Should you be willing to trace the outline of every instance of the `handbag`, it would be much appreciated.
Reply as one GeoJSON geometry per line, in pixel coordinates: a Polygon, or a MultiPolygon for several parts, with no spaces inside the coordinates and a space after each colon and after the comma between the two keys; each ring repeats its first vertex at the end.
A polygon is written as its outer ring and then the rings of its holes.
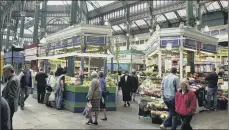
{"type": "Polygon", "coordinates": [[[52,92],[53,90],[50,84],[49,85],[50,79],[51,77],[49,75],[48,84],[46,85],[46,89],[48,92],[52,92]]]}
{"type": "Polygon", "coordinates": [[[90,118],[91,114],[92,106],[90,102],[89,101],[86,105],[85,110],[84,108],[83,114],[85,117],[86,118],[90,118]]]}

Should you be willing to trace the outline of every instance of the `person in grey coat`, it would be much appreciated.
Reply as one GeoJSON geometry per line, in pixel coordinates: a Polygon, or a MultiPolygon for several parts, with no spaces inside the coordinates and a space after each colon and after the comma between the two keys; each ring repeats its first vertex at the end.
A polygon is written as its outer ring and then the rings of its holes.
{"type": "Polygon", "coordinates": [[[6,100],[2,97],[1,98],[1,130],[10,130],[11,126],[10,125],[10,109],[8,104],[6,100]]]}
{"type": "Polygon", "coordinates": [[[8,104],[10,108],[10,115],[11,129],[13,129],[13,116],[16,111],[17,111],[19,98],[20,87],[18,78],[17,77],[14,73],[14,68],[10,65],[5,65],[3,68],[3,74],[5,78],[6,76],[7,80],[7,81],[2,93],[2,97],[4,97],[8,103],[8,104]]]}
{"type": "Polygon", "coordinates": [[[98,115],[100,108],[101,92],[100,83],[99,81],[97,72],[92,72],[91,77],[92,79],[90,87],[88,93],[87,98],[88,102],[90,102],[92,106],[92,112],[95,112],[95,120],[93,123],[92,117],[92,113],[90,116],[89,121],[85,124],[89,125],[91,124],[98,125],[98,115]]]}

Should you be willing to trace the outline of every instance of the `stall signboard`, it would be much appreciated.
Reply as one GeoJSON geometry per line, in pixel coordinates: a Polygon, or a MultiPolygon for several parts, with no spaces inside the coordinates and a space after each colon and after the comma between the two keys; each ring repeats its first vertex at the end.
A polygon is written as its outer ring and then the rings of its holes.
{"type": "Polygon", "coordinates": [[[185,39],[183,45],[183,47],[191,49],[197,49],[197,45],[195,40],[189,39],[185,39]]]}
{"type": "Polygon", "coordinates": [[[204,51],[213,53],[217,53],[217,46],[216,45],[206,44],[202,44],[201,49],[201,51],[204,51]]]}
{"type": "Polygon", "coordinates": [[[73,46],[75,46],[80,45],[80,41],[78,36],[74,36],[73,39],[72,44],[73,42],[73,46]]]}
{"type": "MultiPolygon", "coordinates": [[[[17,57],[13,58],[13,63],[19,63],[17,64],[22,63],[24,62],[24,58],[20,58],[17,57]]],[[[8,58],[4,59],[4,62],[7,63],[12,63],[12,58],[8,58]]]]}
{"type": "MultiPolygon", "coordinates": [[[[24,58],[24,54],[20,52],[13,52],[13,57],[18,58],[24,58]]],[[[12,57],[12,52],[6,52],[8,53],[4,53],[4,58],[7,58],[12,57]]]]}
{"type": "Polygon", "coordinates": [[[106,39],[105,36],[85,36],[85,38],[86,44],[99,45],[105,45],[105,44],[106,39]]]}
{"type": "Polygon", "coordinates": [[[162,48],[166,48],[168,44],[171,44],[173,49],[174,48],[181,46],[180,45],[180,36],[164,36],[159,38],[161,39],[160,42],[160,47],[162,48]]]}

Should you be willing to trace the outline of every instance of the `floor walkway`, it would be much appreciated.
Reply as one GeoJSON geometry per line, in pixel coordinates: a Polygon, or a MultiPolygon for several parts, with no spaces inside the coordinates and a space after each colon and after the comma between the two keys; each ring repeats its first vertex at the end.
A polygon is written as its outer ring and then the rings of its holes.
{"type": "MultiPolygon", "coordinates": [[[[25,108],[23,111],[19,109],[14,118],[14,129],[158,129],[160,125],[152,124],[150,120],[145,120],[138,118],[138,107],[137,103],[132,103],[130,108],[125,108],[121,106],[121,100],[119,97],[119,104],[117,112],[108,112],[108,121],[100,121],[98,126],[93,125],[89,126],[85,125],[86,120],[82,114],[78,113],[74,113],[67,111],[63,110],[59,111],[52,108],[48,108],[44,105],[36,103],[38,102],[30,96],[25,104],[25,108]]],[[[228,129],[228,111],[217,111],[215,112],[205,112],[197,114],[192,120],[192,124],[193,128],[198,129],[228,129]]],[[[102,118],[102,114],[101,112],[99,118],[102,118]]]]}

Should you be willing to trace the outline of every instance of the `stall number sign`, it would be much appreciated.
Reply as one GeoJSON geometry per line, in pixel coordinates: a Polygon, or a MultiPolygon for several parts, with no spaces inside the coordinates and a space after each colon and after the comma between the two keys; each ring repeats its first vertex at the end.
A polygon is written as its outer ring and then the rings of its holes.
{"type": "Polygon", "coordinates": [[[85,36],[86,42],[86,44],[90,44],[101,45],[105,45],[105,36],[85,36]]]}
{"type": "Polygon", "coordinates": [[[185,41],[183,45],[185,48],[196,49],[197,47],[195,40],[187,39],[185,39],[185,41]]]}
{"type": "Polygon", "coordinates": [[[205,51],[210,52],[216,53],[217,51],[217,47],[213,45],[207,44],[203,44],[201,50],[205,51]]]}

